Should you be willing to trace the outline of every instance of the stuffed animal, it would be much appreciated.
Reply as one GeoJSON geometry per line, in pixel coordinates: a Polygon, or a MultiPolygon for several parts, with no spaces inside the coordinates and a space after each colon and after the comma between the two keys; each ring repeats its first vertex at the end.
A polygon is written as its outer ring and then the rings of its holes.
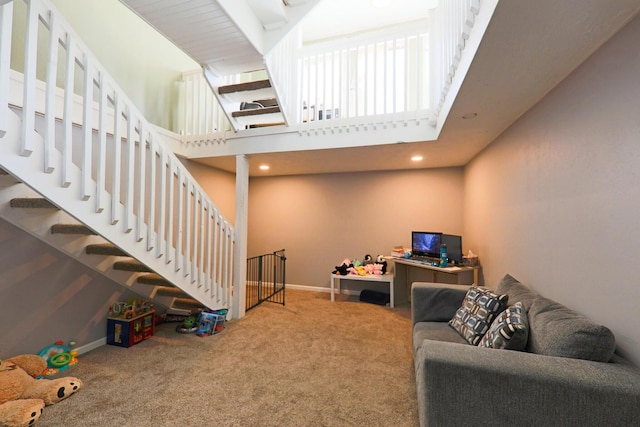
{"type": "Polygon", "coordinates": [[[365,266],[369,265],[374,263],[374,261],[371,255],[370,254],[366,254],[364,257],[362,264],[365,266]]]}
{"type": "Polygon", "coordinates": [[[350,271],[348,271],[350,267],[353,267],[353,265],[349,259],[344,259],[341,265],[335,267],[335,269],[332,273],[332,274],[343,275],[348,275],[350,271]]]}
{"type": "Polygon", "coordinates": [[[386,274],[387,268],[387,262],[383,255],[378,255],[376,259],[376,264],[380,264],[382,266],[381,269],[382,274],[386,274]]]}
{"type": "Polygon", "coordinates": [[[68,377],[56,379],[42,379],[36,380],[35,377],[41,374],[47,367],[47,362],[41,357],[34,355],[22,355],[0,361],[0,425],[11,427],[31,426],[39,419],[45,406],[54,404],[72,395],[82,387],[82,383],[78,378],[68,377]]]}

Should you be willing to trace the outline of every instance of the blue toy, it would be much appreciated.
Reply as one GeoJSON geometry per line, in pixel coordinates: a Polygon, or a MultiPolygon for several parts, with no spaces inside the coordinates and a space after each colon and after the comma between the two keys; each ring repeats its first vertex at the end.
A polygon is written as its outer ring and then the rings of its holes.
{"type": "Polygon", "coordinates": [[[77,350],[72,350],[72,348],[77,343],[71,339],[68,346],[61,341],[57,341],[53,344],[44,348],[38,355],[47,362],[47,368],[38,378],[56,375],[74,365],[78,362],[77,355],[77,350]]]}

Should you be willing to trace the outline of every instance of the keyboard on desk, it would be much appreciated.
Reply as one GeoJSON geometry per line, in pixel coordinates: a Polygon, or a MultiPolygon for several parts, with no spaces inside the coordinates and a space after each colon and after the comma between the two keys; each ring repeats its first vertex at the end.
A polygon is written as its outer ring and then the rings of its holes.
{"type": "Polygon", "coordinates": [[[408,259],[414,261],[425,264],[434,266],[438,266],[440,263],[440,258],[421,256],[412,256],[408,259]]]}

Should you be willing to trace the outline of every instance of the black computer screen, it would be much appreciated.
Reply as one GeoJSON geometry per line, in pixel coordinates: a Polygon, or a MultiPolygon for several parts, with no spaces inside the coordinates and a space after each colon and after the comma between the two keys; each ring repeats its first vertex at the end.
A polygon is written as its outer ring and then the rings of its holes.
{"type": "Polygon", "coordinates": [[[412,231],[412,255],[417,256],[439,257],[440,246],[442,233],[436,232],[428,232],[412,231]]]}
{"type": "Polygon", "coordinates": [[[461,236],[454,235],[442,234],[441,243],[447,245],[447,256],[449,260],[455,261],[456,264],[462,264],[462,240],[461,236]]]}

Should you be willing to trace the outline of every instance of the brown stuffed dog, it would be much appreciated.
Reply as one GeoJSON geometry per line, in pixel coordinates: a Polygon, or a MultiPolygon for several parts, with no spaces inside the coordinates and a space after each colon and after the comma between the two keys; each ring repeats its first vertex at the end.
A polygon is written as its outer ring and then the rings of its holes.
{"type": "Polygon", "coordinates": [[[82,382],[78,378],[68,377],[56,379],[42,379],[36,380],[35,377],[41,374],[47,367],[46,361],[37,355],[21,355],[0,362],[0,425],[11,427],[31,426],[38,420],[45,405],[49,405],[59,402],[79,390],[82,386],[82,382]]]}

